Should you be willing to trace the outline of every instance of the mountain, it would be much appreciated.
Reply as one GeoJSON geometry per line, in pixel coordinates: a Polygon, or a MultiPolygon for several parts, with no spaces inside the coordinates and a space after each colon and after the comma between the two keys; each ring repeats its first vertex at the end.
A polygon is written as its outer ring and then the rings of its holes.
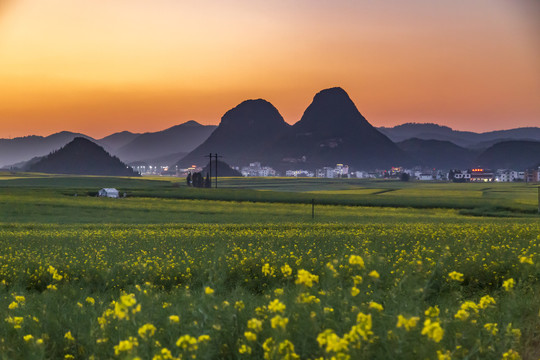
{"type": "Polygon", "coordinates": [[[52,152],[38,161],[28,166],[27,171],[63,174],[92,175],[129,176],[140,176],[129,167],[128,167],[117,158],[110,155],[102,147],[87,139],[82,137],[77,137],[68,144],[56,151],[52,152]]]}
{"type": "Polygon", "coordinates": [[[82,134],[65,131],[53,134],[46,137],[40,136],[29,136],[10,139],[0,139],[0,167],[5,167],[17,163],[23,162],[32,158],[46,155],[52,151],[58,149],[67,143],[71,141],[76,137],[83,137],[92,140],[93,139],[83,134],[82,134]]]}
{"type": "Polygon", "coordinates": [[[540,142],[536,141],[505,141],[494,145],[484,151],[476,158],[475,163],[476,166],[492,169],[507,169],[522,170],[537,166],[540,162],[540,142]]]}
{"type": "Polygon", "coordinates": [[[118,132],[107,136],[101,139],[97,140],[97,143],[102,146],[109,151],[113,152],[132,141],[136,138],[141,134],[129,132],[130,131],[121,131],[123,132],[118,132]]]}
{"type": "Polygon", "coordinates": [[[224,114],[218,127],[204,142],[177,163],[181,169],[193,165],[201,165],[207,162],[205,158],[209,153],[219,153],[229,164],[240,165],[266,158],[265,150],[272,145],[277,138],[284,135],[289,127],[275,107],[270,103],[261,99],[244,101],[224,114]]]}
{"type": "Polygon", "coordinates": [[[131,141],[112,152],[125,162],[130,162],[161,157],[175,153],[188,153],[205,141],[216,128],[216,126],[210,125],[205,126],[194,121],[190,121],[158,132],[141,134],[131,140],[131,141]]]}
{"type": "MultiPolygon", "coordinates": [[[[232,168],[226,163],[222,161],[218,160],[217,162],[218,178],[221,177],[241,177],[242,175],[240,172],[232,168]]],[[[209,163],[205,166],[201,172],[204,177],[206,177],[207,172],[209,174],[211,173],[213,177],[217,174],[215,173],[216,169],[216,165],[214,161],[212,161],[212,169],[209,169],[209,163]]],[[[213,179],[212,182],[214,181],[213,179]]]]}
{"type": "Polygon", "coordinates": [[[427,167],[443,169],[449,169],[470,168],[479,152],[458,146],[453,143],[448,141],[432,140],[426,140],[414,138],[397,143],[400,148],[412,157],[416,161],[416,165],[427,167]]]}
{"type": "Polygon", "coordinates": [[[415,138],[427,140],[433,140],[450,141],[460,146],[480,149],[481,148],[486,148],[498,142],[513,140],[527,140],[540,141],[540,128],[536,127],[528,127],[480,133],[454,130],[448,127],[435,124],[408,123],[392,127],[382,127],[377,129],[389,137],[393,142],[400,142],[411,138],[415,138]]]}
{"type": "Polygon", "coordinates": [[[338,163],[347,164],[358,169],[371,169],[410,164],[411,160],[409,156],[388,138],[372,126],[360,113],[351,99],[343,89],[337,87],[324,90],[315,95],[314,99],[304,113],[300,121],[293,125],[287,135],[274,144],[274,152],[279,155],[280,168],[289,167],[294,163],[303,163],[294,167],[302,167],[311,168],[325,166],[333,166],[338,163]]]}

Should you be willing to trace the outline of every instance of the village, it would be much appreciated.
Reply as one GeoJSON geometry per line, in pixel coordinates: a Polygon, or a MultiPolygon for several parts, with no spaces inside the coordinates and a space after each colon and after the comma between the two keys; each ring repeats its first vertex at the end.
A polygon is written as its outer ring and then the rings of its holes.
{"type": "MultiPolygon", "coordinates": [[[[540,167],[522,171],[511,169],[486,169],[482,168],[460,169],[430,169],[419,167],[410,168],[398,167],[392,167],[388,169],[379,169],[371,171],[355,170],[345,164],[323,167],[315,170],[299,169],[292,169],[281,172],[269,166],[264,166],[259,162],[255,162],[243,167],[233,166],[232,168],[240,172],[243,177],[296,177],[319,178],[346,178],[369,179],[398,179],[408,181],[441,181],[464,182],[540,182],[540,167]]],[[[173,176],[182,177],[204,170],[200,167],[194,166],[184,169],[172,169],[168,166],[135,166],[134,170],[145,176],[173,176]]]]}

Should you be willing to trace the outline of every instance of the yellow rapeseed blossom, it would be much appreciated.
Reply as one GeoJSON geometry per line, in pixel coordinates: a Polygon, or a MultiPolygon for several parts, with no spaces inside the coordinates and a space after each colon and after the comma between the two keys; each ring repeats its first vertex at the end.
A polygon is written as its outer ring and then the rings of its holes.
{"type": "Polygon", "coordinates": [[[272,267],[267,263],[265,263],[262,267],[262,273],[266,276],[270,276],[274,274],[274,268],[272,267]]]}
{"type": "Polygon", "coordinates": [[[484,326],[485,329],[493,335],[496,335],[498,332],[498,324],[494,323],[486,323],[484,326]]]}
{"type": "Polygon", "coordinates": [[[502,359],[505,360],[520,360],[522,359],[519,353],[511,349],[510,350],[504,353],[502,359]]]}
{"type": "Polygon", "coordinates": [[[462,321],[465,321],[469,318],[470,314],[469,312],[463,309],[459,309],[454,316],[457,320],[458,319],[462,321]]]}
{"type": "Polygon", "coordinates": [[[430,306],[425,312],[425,316],[429,317],[434,318],[438,317],[440,313],[440,308],[439,310],[438,306],[430,306]]]}
{"type": "Polygon", "coordinates": [[[176,345],[176,346],[190,351],[194,351],[198,349],[197,340],[196,338],[189,335],[183,335],[177,340],[176,345]]]}
{"type": "Polygon", "coordinates": [[[278,288],[274,290],[274,294],[277,296],[283,295],[284,291],[282,288],[278,288]]]}
{"type": "Polygon", "coordinates": [[[327,329],[321,333],[317,337],[317,341],[320,347],[325,349],[326,353],[333,352],[339,352],[348,350],[349,341],[344,338],[339,337],[332,329],[327,329]]]}
{"type": "Polygon", "coordinates": [[[296,281],[294,282],[297,284],[301,284],[305,285],[309,287],[312,287],[314,282],[318,282],[319,278],[319,276],[311,274],[309,271],[302,269],[301,268],[298,272],[296,281]]]}
{"type": "Polygon", "coordinates": [[[355,297],[356,296],[360,293],[360,290],[355,286],[351,288],[351,296],[355,297]]]}
{"type": "Polygon", "coordinates": [[[365,266],[364,261],[362,257],[357,255],[351,255],[349,258],[349,264],[353,265],[357,265],[359,268],[363,269],[365,266]]]}
{"type": "Polygon", "coordinates": [[[513,278],[512,278],[505,280],[502,285],[502,286],[507,292],[512,290],[514,288],[515,284],[515,282],[513,278]]]}
{"type": "Polygon", "coordinates": [[[461,282],[464,281],[464,274],[454,271],[453,271],[448,274],[448,275],[450,279],[461,282]]]}
{"type": "Polygon", "coordinates": [[[439,350],[437,352],[437,360],[451,360],[451,352],[447,350],[446,352],[441,352],[443,351],[439,350]]]}
{"type": "Polygon", "coordinates": [[[30,342],[34,339],[33,335],[29,334],[27,336],[26,334],[23,338],[24,341],[26,342],[30,342]]]}
{"type": "Polygon", "coordinates": [[[520,263],[524,263],[528,264],[533,265],[534,263],[532,259],[532,254],[531,254],[527,256],[520,256],[519,259],[520,263]]]}
{"type": "Polygon", "coordinates": [[[146,339],[151,337],[155,334],[156,328],[153,324],[149,323],[145,324],[138,329],[138,333],[139,335],[142,339],[146,339]]]}
{"type": "Polygon", "coordinates": [[[131,350],[139,345],[137,338],[133,337],[129,337],[127,340],[123,340],[118,343],[118,345],[115,345],[114,348],[115,355],[121,355],[121,353],[127,353],[131,352],[131,350]]]}
{"type": "Polygon", "coordinates": [[[282,313],[285,311],[286,307],[283,303],[278,300],[280,299],[274,299],[268,306],[268,310],[269,310],[272,312],[278,312],[282,313]]]}
{"type": "Polygon", "coordinates": [[[67,331],[69,332],[65,333],[64,338],[70,341],[75,341],[75,339],[72,334],[71,331],[67,331]]]}
{"type": "Polygon", "coordinates": [[[263,322],[262,321],[255,318],[251,318],[253,319],[248,320],[247,325],[248,328],[255,331],[255,332],[259,332],[262,331],[262,326],[263,322]]]}
{"type": "Polygon", "coordinates": [[[406,329],[408,331],[413,328],[416,327],[417,323],[420,319],[419,317],[413,317],[407,318],[402,315],[398,315],[398,320],[396,325],[397,329],[402,327],[406,329]]]}
{"type": "Polygon", "coordinates": [[[384,309],[382,305],[376,302],[372,301],[370,301],[369,306],[370,309],[374,309],[378,311],[383,311],[384,309]]]}
{"type": "Polygon", "coordinates": [[[252,352],[252,351],[251,347],[245,344],[242,344],[239,348],[238,350],[240,354],[251,354],[252,352]]]}
{"type": "Polygon", "coordinates": [[[292,268],[287,264],[286,264],[282,266],[281,269],[282,274],[287,277],[292,275],[292,268]]]}
{"type": "Polygon", "coordinates": [[[442,340],[444,334],[444,330],[441,327],[438,321],[433,321],[430,319],[426,319],[424,322],[424,326],[421,332],[422,335],[425,335],[430,339],[438,343],[442,340]]]}
{"type": "Polygon", "coordinates": [[[281,328],[284,330],[285,330],[287,323],[288,325],[289,319],[288,318],[284,318],[279,315],[275,315],[271,320],[271,327],[275,329],[277,328],[281,328]]]}
{"type": "Polygon", "coordinates": [[[12,310],[17,308],[19,307],[19,303],[15,301],[13,301],[13,303],[12,301],[8,307],[8,309],[12,310]]]}
{"type": "Polygon", "coordinates": [[[245,307],[245,306],[244,302],[240,300],[241,301],[236,301],[234,307],[235,309],[239,311],[244,309],[245,307]]]}
{"type": "Polygon", "coordinates": [[[15,297],[15,301],[19,303],[24,303],[26,299],[25,298],[24,296],[20,295],[16,295],[15,297]]]}
{"type": "Polygon", "coordinates": [[[480,309],[484,309],[488,307],[488,306],[496,303],[495,299],[492,297],[488,295],[484,295],[480,300],[478,304],[478,306],[480,309]]]}
{"type": "Polygon", "coordinates": [[[180,317],[177,315],[170,315],[169,318],[169,322],[174,323],[179,323],[180,321],[180,317]]]}
{"type": "Polygon", "coordinates": [[[211,295],[215,292],[214,291],[211,287],[206,286],[204,289],[205,294],[207,295],[211,295]]]}
{"type": "Polygon", "coordinates": [[[371,278],[375,279],[379,279],[380,277],[379,273],[375,270],[373,270],[368,274],[371,278]]]}
{"type": "Polygon", "coordinates": [[[257,339],[257,335],[254,333],[250,331],[243,332],[245,337],[248,341],[256,341],[257,339]]]}

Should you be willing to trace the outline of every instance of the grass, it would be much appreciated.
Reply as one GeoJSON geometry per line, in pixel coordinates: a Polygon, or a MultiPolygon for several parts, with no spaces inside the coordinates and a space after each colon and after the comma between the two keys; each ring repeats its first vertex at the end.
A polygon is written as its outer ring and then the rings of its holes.
{"type": "Polygon", "coordinates": [[[203,359],[419,359],[465,359],[538,358],[540,345],[540,224],[536,211],[536,187],[525,184],[456,184],[314,179],[222,179],[223,189],[190,189],[178,179],[50,176],[0,173],[0,358],[13,359],[136,359],[198,358],[203,359]],[[115,187],[129,195],[124,199],[107,199],[90,196],[102,187],[115,187]],[[311,199],[316,198],[315,219],[311,219],[311,199]]]}

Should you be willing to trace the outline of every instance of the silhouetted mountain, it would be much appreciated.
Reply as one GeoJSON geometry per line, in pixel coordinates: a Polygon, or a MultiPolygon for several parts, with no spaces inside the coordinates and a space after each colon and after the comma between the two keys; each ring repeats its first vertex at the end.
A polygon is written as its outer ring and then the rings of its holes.
{"type": "Polygon", "coordinates": [[[38,136],[29,136],[10,139],[0,139],[0,167],[9,166],[16,163],[24,162],[32,158],[46,155],[52,151],[58,149],[67,143],[71,141],[76,137],[84,137],[93,140],[93,139],[83,134],[81,134],[64,131],[46,137],[38,136]]]}
{"type": "Polygon", "coordinates": [[[468,168],[472,166],[476,157],[478,152],[458,146],[449,141],[431,140],[425,140],[414,138],[397,143],[398,146],[412,157],[416,161],[416,165],[441,169],[449,169],[468,168]]]}
{"type": "Polygon", "coordinates": [[[424,124],[412,123],[407,123],[390,128],[386,127],[377,128],[383,133],[389,137],[393,142],[400,142],[412,138],[417,138],[427,140],[435,140],[450,141],[460,146],[474,148],[478,149],[492,145],[498,142],[513,140],[527,140],[540,141],[540,128],[536,127],[528,127],[480,133],[454,130],[448,127],[429,123],[424,124]]]}
{"type": "Polygon", "coordinates": [[[207,163],[205,156],[211,153],[217,153],[224,156],[226,162],[236,165],[246,164],[250,162],[264,159],[267,155],[264,151],[279,137],[283,135],[289,127],[275,107],[270,103],[262,99],[245,101],[224,114],[218,127],[202,144],[177,163],[179,167],[183,168],[193,165],[199,165],[207,163]]]}
{"type": "Polygon", "coordinates": [[[533,167],[540,163],[540,142],[534,141],[507,141],[505,142],[497,143],[480,154],[475,161],[475,165],[481,167],[493,169],[506,169],[523,170],[527,168],[533,167]]]}
{"type": "Polygon", "coordinates": [[[121,131],[123,132],[118,132],[107,136],[103,138],[98,140],[97,143],[102,146],[108,151],[113,152],[132,141],[136,138],[142,134],[128,132],[130,131],[121,131]]]}
{"type": "MultiPolygon", "coordinates": [[[[243,175],[238,171],[236,170],[231,168],[228,164],[220,160],[218,160],[217,165],[218,174],[218,178],[221,177],[240,177],[243,175]]],[[[216,166],[215,161],[212,161],[212,168],[210,171],[209,167],[209,163],[205,166],[201,172],[204,177],[206,177],[207,172],[209,174],[211,173],[213,178],[216,174],[215,172],[216,166]]]]}
{"type": "Polygon", "coordinates": [[[387,137],[378,131],[363,117],[345,91],[340,88],[330,88],[322,91],[315,95],[313,101],[306,110],[299,122],[292,126],[287,135],[274,144],[275,153],[279,155],[280,168],[291,167],[291,163],[304,163],[306,167],[316,167],[334,165],[338,163],[344,163],[359,169],[370,169],[411,164],[411,159],[387,137]]]}
{"type": "Polygon", "coordinates": [[[178,159],[182,158],[188,154],[184,152],[175,153],[149,159],[144,159],[128,163],[128,165],[133,166],[141,165],[162,166],[166,166],[175,163],[178,159]]]}
{"type": "Polygon", "coordinates": [[[93,175],[128,176],[140,176],[129,167],[128,167],[117,158],[112,156],[108,153],[100,146],[85,138],[77,137],[68,144],[44,157],[37,162],[32,164],[26,169],[26,171],[64,174],[93,175]]]}
{"type": "Polygon", "coordinates": [[[160,157],[176,153],[188,153],[204,142],[217,127],[213,125],[202,125],[194,121],[187,122],[158,132],[141,134],[125,145],[113,152],[125,162],[129,162],[160,157]]]}

